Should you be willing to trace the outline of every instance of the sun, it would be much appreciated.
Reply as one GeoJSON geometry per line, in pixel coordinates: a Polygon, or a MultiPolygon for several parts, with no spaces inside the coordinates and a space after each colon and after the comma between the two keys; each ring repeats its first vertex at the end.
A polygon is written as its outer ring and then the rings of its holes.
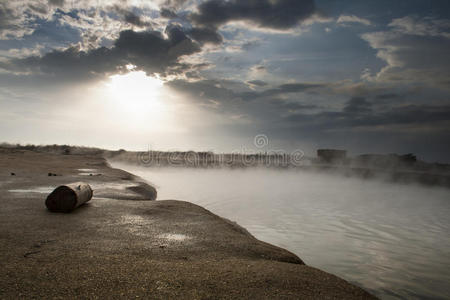
{"type": "Polygon", "coordinates": [[[126,74],[119,74],[110,76],[109,81],[106,85],[106,93],[110,104],[116,111],[121,119],[131,125],[140,126],[146,125],[150,122],[161,122],[166,112],[167,108],[164,102],[164,82],[158,78],[147,76],[145,72],[141,71],[133,71],[126,74]]]}

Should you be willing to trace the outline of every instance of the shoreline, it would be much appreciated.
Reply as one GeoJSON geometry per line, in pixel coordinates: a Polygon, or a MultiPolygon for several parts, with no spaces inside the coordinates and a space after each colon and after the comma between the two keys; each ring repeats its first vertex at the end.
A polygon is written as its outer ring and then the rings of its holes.
{"type": "Polygon", "coordinates": [[[131,297],[176,298],[316,298],[375,299],[369,293],[335,276],[308,266],[296,254],[256,239],[244,228],[197,205],[188,202],[173,200],[152,201],[156,195],[156,190],[136,176],[123,170],[111,168],[103,157],[96,155],[68,155],[41,153],[25,151],[4,151],[0,153],[1,184],[0,237],[1,241],[0,252],[4,258],[0,265],[0,296],[5,298],[58,297],[106,297],[127,298],[131,297]],[[87,204],[68,214],[49,213],[43,203],[49,190],[61,184],[75,181],[84,181],[92,185],[95,197],[87,204]]]}
{"type": "MultiPolygon", "coordinates": [[[[408,164],[404,163],[380,164],[359,161],[355,159],[350,159],[345,163],[324,162],[313,158],[302,158],[294,164],[290,162],[293,158],[288,156],[282,156],[239,154],[212,154],[208,155],[203,152],[158,152],[152,154],[149,152],[105,151],[104,154],[109,160],[144,167],[157,167],[208,169],[226,168],[233,169],[264,168],[278,170],[296,170],[308,172],[318,172],[335,175],[370,180],[380,180],[391,183],[402,184],[420,184],[424,186],[431,186],[450,188],[450,166],[445,164],[429,163],[420,161],[408,164]]],[[[389,154],[384,157],[389,158],[389,154]]]]}

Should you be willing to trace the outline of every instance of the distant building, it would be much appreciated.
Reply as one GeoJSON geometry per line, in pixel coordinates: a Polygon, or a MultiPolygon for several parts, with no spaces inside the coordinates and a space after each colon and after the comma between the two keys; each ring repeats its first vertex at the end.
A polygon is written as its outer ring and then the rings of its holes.
{"type": "Polygon", "coordinates": [[[347,152],[346,150],[326,149],[318,149],[317,151],[317,155],[320,160],[320,161],[328,163],[343,163],[347,156],[347,152]]]}

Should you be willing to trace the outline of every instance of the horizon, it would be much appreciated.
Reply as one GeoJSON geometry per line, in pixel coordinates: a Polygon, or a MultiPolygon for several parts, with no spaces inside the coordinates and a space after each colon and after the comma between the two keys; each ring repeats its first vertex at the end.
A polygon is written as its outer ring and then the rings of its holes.
{"type": "MultiPolygon", "coordinates": [[[[213,155],[254,155],[275,156],[279,155],[296,156],[297,162],[299,162],[304,159],[314,159],[319,157],[318,153],[320,150],[345,151],[347,159],[354,159],[364,155],[396,156],[398,157],[411,155],[416,158],[418,162],[421,162],[433,164],[448,164],[447,162],[435,161],[428,161],[414,155],[414,153],[352,153],[345,149],[339,149],[321,148],[316,149],[314,153],[305,153],[297,148],[298,151],[288,152],[281,149],[275,150],[265,149],[266,145],[256,147],[256,150],[243,149],[239,149],[235,151],[225,152],[219,152],[212,150],[192,150],[194,149],[187,150],[171,149],[167,150],[159,149],[145,149],[147,150],[139,149],[134,150],[123,148],[118,148],[114,149],[92,146],[68,144],[26,144],[16,143],[0,142],[0,147],[11,148],[17,147],[21,148],[58,147],[80,148],[93,149],[102,151],[115,152],[125,151],[125,152],[148,153],[152,152],[161,153],[188,153],[192,152],[197,153],[209,153],[213,155]]],[[[24,149],[28,151],[32,149],[24,149]]]]}
{"type": "Polygon", "coordinates": [[[450,58],[450,3],[446,1],[391,1],[273,0],[248,1],[198,0],[113,1],[21,0],[0,3],[0,130],[3,142],[15,143],[81,145],[106,149],[177,151],[212,151],[220,154],[238,151],[301,151],[310,157],[320,148],[345,149],[352,155],[367,154],[413,153],[422,161],[450,163],[450,58]],[[266,136],[267,142],[262,149],[254,142],[257,136],[266,136]]]}

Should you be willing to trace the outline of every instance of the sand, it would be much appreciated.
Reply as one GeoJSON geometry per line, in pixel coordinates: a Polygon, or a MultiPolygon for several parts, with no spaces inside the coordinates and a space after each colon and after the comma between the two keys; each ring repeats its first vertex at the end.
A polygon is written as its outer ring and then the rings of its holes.
{"type": "Polygon", "coordinates": [[[156,190],[135,176],[124,171],[110,168],[102,157],[85,155],[65,155],[12,150],[0,151],[0,285],[0,299],[31,298],[148,298],[157,299],[178,298],[182,299],[231,298],[272,299],[276,298],[309,299],[373,299],[369,293],[335,276],[306,265],[294,253],[255,239],[241,226],[215,215],[201,207],[188,202],[173,200],[152,201],[155,197],[156,190]],[[69,214],[48,212],[44,203],[46,197],[57,185],[84,180],[94,188],[94,196],[92,200],[69,214]],[[48,176],[50,172],[58,176],[48,176]]]}

